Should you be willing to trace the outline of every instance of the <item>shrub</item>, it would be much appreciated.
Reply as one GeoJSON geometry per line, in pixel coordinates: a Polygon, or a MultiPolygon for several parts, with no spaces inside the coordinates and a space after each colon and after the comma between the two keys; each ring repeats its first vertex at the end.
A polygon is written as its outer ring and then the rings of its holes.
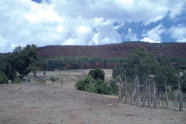
{"type": "Polygon", "coordinates": [[[50,80],[53,82],[57,81],[56,80],[54,76],[51,76],[50,80]]]}
{"type": "Polygon", "coordinates": [[[21,79],[20,78],[16,78],[14,81],[14,83],[21,83],[21,79]]]}
{"type": "Polygon", "coordinates": [[[46,75],[46,72],[43,72],[43,75],[46,75]]]}
{"type": "Polygon", "coordinates": [[[83,80],[78,80],[80,81],[76,82],[75,86],[77,90],[85,90],[85,88],[83,80]]]}
{"type": "Polygon", "coordinates": [[[111,90],[112,94],[117,94],[118,92],[118,86],[114,80],[110,80],[109,83],[110,86],[112,91],[111,90]]]}
{"type": "Polygon", "coordinates": [[[93,76],[88,75],[83,79],[79,80],[75,85],[76,89],[79,90],[91,92],[95,93],[104,94],[112,94],[113,91],[115,91],[111,88],[115,88],[116,91],[116,85],[115,87],[114,83],[112,83],[112,87],[111,87],[104,82],[104,80],[99,79],[95,80],[91,77],[93,76]]]}
{"type": "Polygon", "coordinates": [[[8,83],[8,78],[4,73],[0,73],[0,84],[4,84],[8,83]]]}
{"type": "Polygon", "coordinates": [[[88,75],[89,76],[87,76],[83,79],[78,81],[75,86],[77,88],[75,89],[82,90],[84,91],[86,88],[84,87],[88,87],[88,85],[93,83],[93,81],[94,81],[92,77],[88,75]]]}
{"type": "Polygon", "coordinates": [[[99,69],[94,69],[96,70],[91,70],[88,75],[90,75],[93,79],[97,80],[100,79],[104,81],[105,74],[103,70],[99,69]]]}
{"type": "Polygon", "coordinates": [[[92,92],[92,93],[96,93],[96,89],[94,84],[93,83],[89,83],[91,84],[85,86],[85,91],[92,92]]]}
{"type": "Polygon", "coordinates": [[[105,83],[104,82],[103,80],[97,79],[99,80],[95,80],[95,84],[93,85],[95,85],[96,93],[103,94],[111,94],[110,90],[111,92],[111,88],[105,83]]]}
{"type": "Polygon", "coordinates": [[[28,81],[26,82],[30,82],[30,78],[26,80],[28,81]]]}

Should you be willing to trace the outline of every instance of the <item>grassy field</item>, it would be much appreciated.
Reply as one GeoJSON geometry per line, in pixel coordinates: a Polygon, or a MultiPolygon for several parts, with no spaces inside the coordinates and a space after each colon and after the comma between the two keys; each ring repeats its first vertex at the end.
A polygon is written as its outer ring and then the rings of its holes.
{"type": "MultiPolygon", "coordinates": [[[[52,76],[57,80],[54,82],[54,86],[61,86],[61,82],[63,83],[63,87],[73,89],[75,89],[75,87],[74,87],[76,82],[82,78],[83,78],[89,73],[90,69],[81,69],[77,70],[66,70],[58,71],[60,70],[54,71],[47,71],[45,76],[44,74],[43,76],[43,72],[37,72],[37,78],[33,78],[33,74],[32,73],[29,75],[31,78],[31,82],[36,83],[34,82],[40,83],[38,82],[43,83],[50,85],[52,85],[51,76],[52,76]]],[[[108,81],[112,78],[112,70],[110,69],[103,69],[105,73],[105,80],[108,81]]]]}
{"type": "MultiPolygon", "coordinates": [[[[47,72],[44,77],[43,72],[38,72],[38,78],[33,78],[30,83],[14,84],[6,84],[0,85],[0,124],[150,124],[185,124],[186,120],[186,111],[181,112],[172,110],[162,109],[158,108],[158,109],[149,108],[126,104],[117,104],[117,97],[104,95],[95,94],[82,91],[78,91],[74,89],[75,82],[81,78],[90,71],[88,70],[70,70],[66,71],[47,72]],[[52,75],[56,78],[64,77],[64,85],[61,87],[60,82],[55,82],[55,87],[51,86],[50,77],[52,75]],[[44,81],[48,85],[43,84],[44,81]]],[[[106,74],[106,79],[108,80],[111,78],[112,70],[104,70],[106,74]]]]}

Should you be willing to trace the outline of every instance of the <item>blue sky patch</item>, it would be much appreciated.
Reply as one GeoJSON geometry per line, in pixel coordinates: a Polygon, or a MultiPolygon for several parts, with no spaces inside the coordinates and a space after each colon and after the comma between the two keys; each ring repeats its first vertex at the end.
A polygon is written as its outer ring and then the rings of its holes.
{"type": "Polygon", "coordinates": [[[41,0],[31,0],[38,3],[41,3],[43,1],[41,0]]]}

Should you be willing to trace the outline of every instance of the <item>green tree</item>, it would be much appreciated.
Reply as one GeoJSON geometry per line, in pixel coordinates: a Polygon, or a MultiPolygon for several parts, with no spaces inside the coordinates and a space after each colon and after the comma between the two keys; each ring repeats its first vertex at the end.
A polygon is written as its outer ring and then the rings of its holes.
{"type": "Polygon", "coordinates": [[[139,49],[134,50],[132,54],[131,53],[127,59],[126,70],[127,68],[128,73],[131,73],[136,74],[142,76],[140,75],[155,74],[157,72],[158,62],[154,55],[148,51],[143,48],[139,48],[139,49]]]}
{"type": "Polygon", "coordinates": [[[33,61],[29,66],[30,70],[33,72],[34,76],[38,75],[35,73],[40,70],[41,70],[42,66],[42,65],[41,61],[37,59],[38,60],[33,60],[33,61]]]}
{"type": "Polygon", "coordinates": [[[16,77],[16,72],[14,68],[13,69],[13,65],[14,59],[12,58],[14,58],[12,53],[10,53],[0,56],[0,73],[4,73],[8,78],[8,79],[13,81],[16,77]]]}
{"type": "MultiPolygon", "coordinates": [[[[125,81],[126,83],[126,78],[124,77],[127,77],[127,82],[134,82],[134,88],[133,93],[135,94],[135,98],[137,105],[138,103],[138,96],[142,90],[143,89],[139,86],[141,85],[145,86],[144,94],[148,94],[148,101],[151,101],[150,100],[150,93],[151,92],[147,93],[148,86],[153,86],[153,92],[154,106],[158,105],[157,104],[156,99],[156,88],[157,86],[154,78],[151,77],[156,77],[157,71],[159,67],[159,64],[155,56],[144,48],[139,48],[135,50],[127,57],[126,64],[125,62],[122,66],[121,64],[122,69],[122,71],[120,67],[112,72],[119,73],[121,74],[119,74],[121,78],[121,79],[125,81]]],[[[126,92],[126,88],[122,86],[121,90],[125,90],[126,92]]],[[[145,99],[142,100],[144,100],[143,102],[145,105],[145,99]]],[[[112,74],[115,76],[117,76],[117,74],[112,74]]],[[[127,98],[126,96],[125,98],[127,98]]],[[[147,102],[149,103],[151,102],[147,102]]],[[[121,95],[122,97],[122,94],[121,95]]],[[[120,96],[119,97],[120,99],[120,96]]],[[[126,100],[127,102],[127,99],[126,100]]]]}
{"type": "Polygon", "coordinates": [[[93,79],[98,80],[99,79],[104,81],[105,80],[104,77],[105,79],[105,74],[103,70],[99,69],[94,69],[96,70],[91,70],[88,75],[90,75],[93,79]]]}
{"type": "Polygon", "coordinates": [[[159,68],[157,70],[157,83],[158,81],[159,85],[164,84],[165,80],[169,83],[167,85],[174,83],[176,72],[175,68],[172,66],[170,64],[167,60],[163,58],[159,58],[159,68]]]}
{"type": "Polygon", "coordinates": [[[37,51],[37,47],[34,45],[28,45],[24,48],[23,48],[19,46],[14,49],[14,54],[13,52],[14,57],[14,61],[13,65],[15,70],[19,73],[19,76],[21,79],[30,72],[31,72],[32,69],[36,69],[34,68],[33,68],[35,63],[37,63],[38,59],[37,51]]]}
{"type": "Polygon", "coordinates": [[[186,92],[186,72],[184,72],[182,77],[181,80],[182,86],[182,90],[185,94],[186,92]]]}
{"type": "Polygon", "coordinates": [[[8,83],[8,78],[4,73],[0,73],[0,84],[4,84],[8,83]]]}

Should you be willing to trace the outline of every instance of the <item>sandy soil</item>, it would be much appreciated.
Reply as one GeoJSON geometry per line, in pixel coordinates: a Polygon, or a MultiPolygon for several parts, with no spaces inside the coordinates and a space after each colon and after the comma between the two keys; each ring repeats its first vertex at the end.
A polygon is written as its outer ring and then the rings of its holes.
{"type": "Polygon", "coordinates": [[[0,85],[0,124],[186,124],[186,111],[182,112],[175,111],[171,110],[161,109],[156,109],[125,104],[116,104],[117,98],[104,96],[75,90],[70,88],[60,87],[53,87],[49,85],[46,85],[34,83],[27,83],[23,84],[12,84],[0,85]]]}

